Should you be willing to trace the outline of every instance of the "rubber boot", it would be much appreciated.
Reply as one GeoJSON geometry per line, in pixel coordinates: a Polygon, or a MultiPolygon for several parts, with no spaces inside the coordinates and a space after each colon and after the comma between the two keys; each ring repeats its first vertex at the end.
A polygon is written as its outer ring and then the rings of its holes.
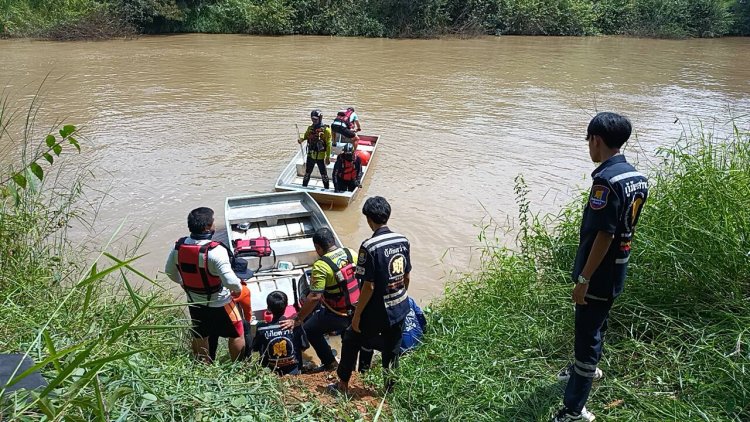
{"type": "Polygon", "coordinates": [[[311,176],[311,174],[305,174],[303,178],[303,181],[302,185],[303,187],[307,187],[311,176]]]}
{"type": "Polygon", "coordinates": [[[324,188],[324,189],[328,190],[329,188],[329,179],[327,174],[322,174],[322,180],[324,188]]]}

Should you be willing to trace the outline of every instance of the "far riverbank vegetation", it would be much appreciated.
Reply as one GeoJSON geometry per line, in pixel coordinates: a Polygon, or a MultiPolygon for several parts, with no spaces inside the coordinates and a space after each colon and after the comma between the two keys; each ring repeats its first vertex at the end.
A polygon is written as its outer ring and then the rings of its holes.
{"type": "Polygon", "coordinates": [[[375,1],[361,0],[35,0],[0,0],[0,36],[41,38],[58,40],[81,39],[100,39],[135,36],[139,34],[184,33],[229,33],[271,35],[296,34],[407,38],[429,38],[445,36],[467,37],[486,35],[622,35],[671,38],[700,37],[717,37],[727,35],[750,35],[750,2],[743,0],[427,0],[412,1],[392,0],[375,1]]]}
{"type": "MultiPolygon", "coordinates": [[[[14,167],[0,172],[0,238],[5,252],[0,257],[0,353],[27,353],[50,384],[26,397],[7,394],[0,404],[0,420],[206,420],[359,420],[362,416],[356,401],[339,398],[320,403],[317,390],[303,398],[293,395],[294,376],[280,379],[251,362],[199,364],[190,359],[185,308],[167,291],[168,283],[154,280],[137,269],[137,251],[119,257],[104,251],[92,264],[78,246],[71,243],[66,230],[70,224],[93,223],[86,200],[86,181],[90,174],[65,165],[71,154],[87,153],[74,125],[59,125],[52,134],[34,132],[34,124],[26,124],[25,136],[10,145],[19,154],[14,167]]],[[[603,361],[604,378],[596,384],[589,406],[602,420],[680,420],[731,421],[750,420],[750,187],[750,135],[744,126],[735,126],[732,137],[717,140],[701,128],[688,132],[673,147],[660,150],[658,161],[648,166],[652,193],[638,228],[626,290],[613,309],[603,361]]],[[[563,386],[554,377],[572,355],[572,316],[570,272],[584,197],[578,197],[555,218],[529,214],[529,190],[519,176],[515,187],[520,211],[517,248],[501,249],[494,222],[485,223],[480,231],[485,265],[476,273],[452,282],[443,297],[431,306],[425,343],[403,358],[396,389],[365,419],[401,420],[545,421],[559,404],[563,386]]],[[[0,136],[7,140],[10,118],[33,122],[35,103],[24,116],[0,108],[0,136]]],[[[380,374],[376,368],[367,378],[377,390],[380,374]]]]}

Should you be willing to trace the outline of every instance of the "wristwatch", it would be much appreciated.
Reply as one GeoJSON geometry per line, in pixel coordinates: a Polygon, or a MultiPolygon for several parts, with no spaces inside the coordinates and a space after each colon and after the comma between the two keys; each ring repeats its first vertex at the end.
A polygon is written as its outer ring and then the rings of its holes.
{"type": "Polygon", "coordinates": [[[587,284],[590,282],[584,276],[579,274],[578,278],[577,279],[577,284],[587,284]]]}

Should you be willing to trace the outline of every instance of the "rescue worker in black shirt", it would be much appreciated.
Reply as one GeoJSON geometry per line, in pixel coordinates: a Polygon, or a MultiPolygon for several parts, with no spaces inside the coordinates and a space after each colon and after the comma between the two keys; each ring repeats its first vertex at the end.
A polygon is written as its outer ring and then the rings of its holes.
{"type": "Polygon", "coordinates": [[[362,284],[359,300],[353,315],[351,326],[347,328],[342,337],[342,353],[337,372],[339,381],[328,386],[329,391],[334,392],[347,393],[349,380],[357,362],[358,354],[362,345],[368,344],[376,337],[381,336],[383,345],[382,358],[386,391],[390,391],[395,383],[391,370],[397,368],[404,321],[410,310],[407,294],[411,269],[409,241],[402,235],[391,231],[386,225],[391,213],[391,208],[385,198],[377,196],[367,199],[363,207],[363,212],[373,233],[372,237],[361,244],[357,262],[357,276],[362,284]]]}
{"type": "Polygon", "coordinates": [[[253,341],[252,350],[260,353],[261,365],[270,369],[280,375],[290,374],[295,375],[301,373],[302,365],[303,329],[299,327],[288,328],[279,322],[285,320],[284,313],[288,305],[287,295],[281,291],[273,291],[266,297],[267,308],[273,315],[271,322],[262,322],[258,324],[256,334],[253,341]]]}
{"type": "Polygon", "coordinates": [[[323,116],[321,111],[317,109],[311,112],[312,125],[308,127],[302,138],[298,139],[298,144],[307,141],[307,156],[305,172],[302,183],[303,187],[307,187],[312,174],[313,169],[317,166],[320,172],[324,189],[329,189],[329,180],[326,167],[330,162],[332,143],[332,137],[331,128],[327,125],[323,125],[323,116]]]}
{"type": "Polygon", "coordinates": [[[362,167],[360,158],[354,152],[353,145],[348,143],[343,146],[341,154],[339,154],[333,169],[333,180],[335,192],[353,192],[356,187],[361,187],[362,167]]]}
{"type": "Polygon", "coordinates": [[[572,274],[575,285],[572,295],[575,306],[575,361],[558,375],[559,379],[568,380],[562,407],[552,420],[556,422],[579,421],[593,421],[595,417],[585,407],[594,379],[600,378],[603,374],[597,366],[601,357],[604,333],[607,327],[608,315],[614,301],[623,290],[634,230],[648,196],[648,180],[626,161],[620,150],[631,134],[631,124],[627,118],[614,113],[599,113],[589,123],[586,137],[592,161],[600,164],[592,174],[593,183],[581,223],[580,240],[572,274]]]}

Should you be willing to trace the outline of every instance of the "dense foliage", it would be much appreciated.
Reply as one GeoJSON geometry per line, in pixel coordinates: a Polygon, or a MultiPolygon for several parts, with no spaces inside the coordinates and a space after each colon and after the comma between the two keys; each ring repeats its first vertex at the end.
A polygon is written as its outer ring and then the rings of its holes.
{"type": "Polygon", "coordinates": [[[270,35],[294,34],[390,37],[431,37],[447,35],[471,36],[485,34],[563,35],[619,34],[656,37],[711,37],[731,34],[750,35],[750,1],[736,0],[419,0],[127,0],[0,0],[0,33],[9,36],[33,36],[57,39],[96,38],[152,33],[192,32],[265,34],[270,35]]]}
{"type": "MultiPolygon", "coordinates": [[[[650,196],[636,232],[625,291],[612,308],[601,367],[606,376],[596,384],[587,407],[603,420],[750,421],[750,337],[750,183],[750,132],[736,132],[729,140],[718,140],[700,132],[687,135],[674,148],[661,150],[662,161],[650,173],[650,196]]],[[[518,253],[496,248],[491,225],[486,225],[481,238],[487,241],[485,266],[476,277],[455,285],[433,311],[429,333],[423,346],[403,360],[400,370],[403,381],[393,396],[392,409],[405,420],[506,420],[545,421],[560,404],[564,385],[554,375],[572,359],[573,316],[571,270],[577,244],[582,202],[576,201],[553,220],[543,222],[528,213],[528,192],[522,182],[517,187],[521,216],[518,253]]]]}

